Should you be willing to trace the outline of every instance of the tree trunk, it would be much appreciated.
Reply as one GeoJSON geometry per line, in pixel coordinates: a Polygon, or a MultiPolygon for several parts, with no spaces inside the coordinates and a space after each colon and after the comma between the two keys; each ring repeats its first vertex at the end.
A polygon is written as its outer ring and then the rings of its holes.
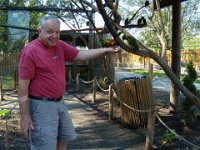
{"type": "Polygon", "coordinates": [[[159,41],[160,39],[161,49],[161,56],[167,63],[166,50],[166,44],[167,46],[166,37],[166,33],[165,35],[166,31],[165,33],[164,23],[161,11],[160,5],[160,1],[158,0],[154,1],[156,2],[156,6],[158,11],[159,17],[160,30],[161,30],[159,35],[158,36],[159,41]]]}
{"type": "MultiPolygon", "coordinates": [[[[181,51],[181,0],[175,0],[173,5],[173,9],[172,32],[172,53],[171,57],[172,56],[171,60],[172,60],[171,64],[171,68],[172,70],[177,76],[180,80],[180,69],[181,51]]],[[[178,110],[178,106],[180,94],[180,92],[176,85],[172,82],[171,81],[170,99],[170,111],[173,112],[177,112],[178,110]]]]}
{"type": "Polygon", "coordinates": [[[165,37],[166,38],[165,36],[161,36],[161,42],[160,40],[162,49],[161,52],[161,56],[167,63],[167,59],[166,50],[167,52],[166,45],[167,45],[166,41],[165,37]]]}

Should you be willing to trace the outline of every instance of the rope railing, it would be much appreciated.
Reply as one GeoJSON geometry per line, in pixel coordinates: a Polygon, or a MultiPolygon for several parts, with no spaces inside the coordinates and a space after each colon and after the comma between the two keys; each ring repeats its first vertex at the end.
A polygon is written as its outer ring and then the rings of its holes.
{"type": "MultiPolygon", "coordinates": [[[[120,103],[132,111],[134,111],[142,113],[149,113],[149,114],[153,112],[155,114],[150,116],[155,116],[163,126],[173,134],[180,140],[185,142],[191,146],[196,148],[200,148],[200,146],[196,145],[182,137],[175,132],[162,121],[157,112],[156,110],[155,112],[156,105],[152,105],[152,108],[151,108],[147,110],[142,110],[132,107],[125,103],[121,100],[120,99],[117,95],[117,94],[114,89],[115,84],[110,84],[109,87],[109,89],[103,89],[98,83],[96,78],[94,78],[94,79],[90,81],[86,81],[80,78],[79,78],[81,81],[82,82],[86,84],[90,84],[93,83],[93,87],[95,83],[97,87],[98,86],[101,90],[101,91],[105,92],[109,92],[109,119],[112,119],[113,117],[113,110],[114,104],[113,106],[114,100],[114,94],[116,95],[115,99],[120,103]]],[[[96,92],[92,92],[95,94],[96,96],[96,92]]],[[[79,77],[79,75],[76,76],[79,77]]],[[[78,78],[76,78],[77,81],[78,78]]],[[[97,88],[92,88],[95,89],[97,88]]],[[[96,97],[95,95],[94,97],[96,97]]]]}
{"type": "MultiPolygon", "coordinates": [[[[180,140],[181,140],[192,146],[196,148],[200,148],[200,146],[196,145],[182,137],[175,132],[169,127],[165,124],[159,116],[157,112],[155,110],[155,114],[160,123],[173,134],[180,140]]],[[[121,101],[119,97],[115,98],[122,104],[128,108],[129,109],[133,111],[142,112],[143,113],[150,112],[150,110],[140,110],[132,107],[121,101]]],[[[111,90],[117,95],[114,90],[114,89],[111,90]]],[[[153,106],[154,108],[156,107],[154,106],[153,106]]],[[[108,117],[111,118],[113,117],[108,117]]]]}
{"type": "MultiPolygon", "coordinates": [[[[146,110],[143,110],[135,108],[125,103],[121,100],[120,99],[117,95],[117,94],[114,89],[115,84],[110,84],[109,87],[109,89],[103,89],[99,84],[97,81],[96,77],[93,77],[95,78],[89,81],[86,81],[80,78],[80,74],[79,76],[78,74],[75,81],[77,81],[78,78],[82,83],[87,84],[92,84],[93,82],[93,87],[98,86],[101,90],[105,92],[109,92],[109,119],[112,119],[113,117],[113,107],[114,107],[113,103],[114,99],[114,95],[116,95],[115,98],[120,103],[132,111],[134,111],[142,113],[151,113],[150,109],[146,110]]],[[[164,123],[157,112],[158,111],[154,111],[155,116],[162,125],[173,134],[174,134],[176,138],[182,141],[187,143],[189,145],[195,148],[196,148],[200,149],[200,146],[197,145],[187,140],[178,134],[164,123]]],[[[16,107],[17,105],[17,102],[9,111],[11,114],[16,107]]],[[[96,98],[96,92],[94,92],[96,88],[93,88],[94,98],[96,98]]],[[[10,103],[2,104],[0,106],[6,105],[11,103],[9,102],[10,103]]],[[[152,109],[156,108],[155,107],[155,105],[151,107],[153,107],[152,109]]],[[[7,135],[6,137],[5,136],[6,140],[8,139],[7,135]]]]}
{"type": "MultiPolygon", "coordinates": [[[[173,134],[180,140],[181,140],[192,146],[196,148],[200,148],[200,146],[196,145],[182,137],[175,132],[169,127],[165,124],[159,116],[157,112],[155,110],[155,114],[160,123],[173,134]]],[[[122,104],[128,108],[129,109],[133,111],[142,112],[143,113],[150,112],[150,110],[140,110],[132,107],[123,102],[117,97],[116,99],[122,104]]],[[[111,91],[116,92],[114,90],[111,91]]],[[[113,117],[108,117],[111,118],[113,117]]]]}
{"type": "Polygon", "coordinates": [[[77,80],[75,79],[73,79],[71,74],[71,70],[69,70],[68,73],[68,83],[69,81],[71,85],[71,81],[74,82],[77,80]]]}
{"type": "MultiPolygon", "coordinates": [[[[132,107],[121,101],[120,98],[117,97],[116,100],[117,98],[117,102],[118,101],[125,106],[131,110],[134,111],[146,113],[150,111],[149,109],[147,110],[140,110],[132,107]]],[[[117,95],[114,90],[113,88],[113,92],[117,95]]]]}
{"type": "MultiPolygon", "coordinates": [[[[109,119],[112,119],[113,117],[113,109],[114,105],[113,104],[114,98],[114,94],[116,95],[115,98],[120,103],[132,111],[134,111],[142,113],[149,113],[153,112],[149,109],[147,110],[143,110],[135,108],[125,103],[121,100],[120,99],[117,95],[117,94],[114,89],[115,84],[110,84],[109,87],[109,89],[103,89],[98,82],[96,78],[97,77],[93,77],[95,78],[89,81],[86,81],[81,78],[80,77],[79,73],[76,78],[76,80],[74,80],[71,78],[69,79],[72,80],[74,82],[76,81],[77,84],[77,80],[80,80],[82,83],[87,84],[92,84],[93,82],[93,102],[95,101],[96,97],[96,87],[98,86],[101,91],[105,92],[109,92],[109,119]]],[[[182,141],[187,143],[189,145],[195,148],[196,148],[200,149],[200,146],[197,145],[187,140],[178,134],[164,123],[157,112],[158,111],[154,111],[155,116],[162,125],[169,131],[173,134],[174,134],[176,138],[182,141]]],[[[16,107],[17,105],[17,102],[9,111],[11,114],[16,107]]],[[[10,103],[2,104],[0,106],[6,105],[11,103],[9,102],[10,103]]],[[[156,108],[155,107],[155,105],[151,107],[153,107],[152,109],[156,108]]],[[[6,135],[6,139],[8,138],[6,135]]]]}
{"type": "Polygon", "coordinates": [[[80,81],[81,81],[85,84],[89,84],[93,83],[94,79],[90,81],[86,81],[81,78],[80,77],[80,81]]]}
{"type": "Polygon", "coordinates": [[[97,81],[98,88],[99,87],[102,92],[109,92],[109,89],[103,89],[97,81]]]}
{"type": "Polygon", "coordinates": [[[75,81],[76,83],[76,92],[78,92],[80,87],[80,81],[85,84],[92,84],[93,88],[93,98],[92,102],[94,103],[96,99],[97,86],[98,88],[99,86],[99,89],[103,92],[109,92],[109,89],[106,89],[102,88],[98,82],[98,81],[95,76],[94,79],[93,79],[89,81],[83,80],[85,79],[80,78],[80,76],[79,72],[76,76],[76,80],[74,80],[72,79],[71,70],[69,70],[68,77],[68,82],[75,81]]]}
{"type": "Polygon", "coordinates": [[[103,87],[101,87],[97,79],[91,79],[93,80],[87,81],[86,81],[81,78],[80,77],[80,81],[85,84],[90,84],[94,82],[94,80],[96,80],[97,85],[102,92],[108,92],[110,90],[108,89],[103,89],[103,87]]]}
{"type": "Polygon", "coordinates": [[[160,123],[166,128],[173,134],[175,135],[175,137],[179,139],[180,140],[181,140],[194,147],[200,149],[200,146],[194,144],[182,137],[175,132],[164,123],[157,113],[156,112],[156,116],[160,123]]]}

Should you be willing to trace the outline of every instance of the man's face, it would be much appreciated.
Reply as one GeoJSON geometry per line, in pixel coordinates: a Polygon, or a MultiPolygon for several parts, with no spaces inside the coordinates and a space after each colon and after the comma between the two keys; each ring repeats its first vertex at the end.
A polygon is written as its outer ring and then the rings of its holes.
{"type": "Polygon", "coordinates": [[[43,28],[39,28],[38,33],[39,31],[39,38],[42,42],[44,44],[48,47],[52,47],[55,46],[60,37],[60,23],[56,20],[47,20],[44,27],[43,28]]]}

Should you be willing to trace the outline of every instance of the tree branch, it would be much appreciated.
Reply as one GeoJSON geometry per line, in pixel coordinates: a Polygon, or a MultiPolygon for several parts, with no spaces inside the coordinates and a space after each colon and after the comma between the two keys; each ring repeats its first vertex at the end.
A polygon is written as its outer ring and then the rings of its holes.
{"type": "MultiPolygon", "coordinates": [[[[144,48],[143,49],[137,50],[132,49],[132,48],[123,42],[118,35],[113,25],[114,22],[109,18],[104,8],[101,0],[96,1],[96,2],[100,12],[108,28],[108,29],[118,44],[120,46],[125,50],[128,52],[141,56],[143,56],[151,58],[159,64],[163,69],[172,82],[176,85],[179,90],[187,97],[200,109],[200,102],[199,98],[192,93],[182,84],[180,80],[174,73],[165,61],[154,52],[151,50],[147,48],[141,43],[138,40],[137,42],[140,48],[144,48]]],[[[118,24],[114,24],[119,30],[125,34],[128,34],[129,36],[133,36],[127,32],[118,24]]]]}

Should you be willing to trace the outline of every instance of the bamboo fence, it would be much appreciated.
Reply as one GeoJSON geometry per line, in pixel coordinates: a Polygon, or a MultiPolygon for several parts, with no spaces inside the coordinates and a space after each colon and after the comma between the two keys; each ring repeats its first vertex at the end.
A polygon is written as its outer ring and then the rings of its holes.
{"type": "MultiPolygon", "coordinates": [[[[145,77],[145,78],[138,79],[120,80],[118,85],[120,90],[119,91],[119,97],[122,102],[131,107],[140,110],[148,110],[149,108],[149,100],[152,99],[152,93],[151,80],[149,77],[145,77]]],[[[148,114],[147,112],[137,111],[133,111],[128,108],[121,103],[120,106],[121,119],[124,126],[130,127],[133,128],[144,128],[147,126],[148,114]]]]}

